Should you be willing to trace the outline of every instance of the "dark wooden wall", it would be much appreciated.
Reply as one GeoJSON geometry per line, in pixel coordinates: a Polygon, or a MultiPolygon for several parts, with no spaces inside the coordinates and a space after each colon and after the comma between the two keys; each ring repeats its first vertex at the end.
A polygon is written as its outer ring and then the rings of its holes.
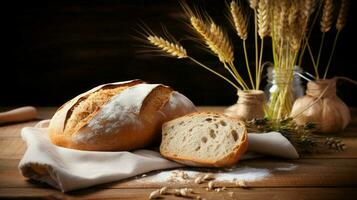
{"type": "MultiPolygon", "coordinates": [[[[163,23],[170,32],[178,38],[182,38],[182,43],[187,46],[191,54],[223,73],[226,73],[215,57],[197,47],[189,40],[187,26],[183,23],[182,14],[178,1],[170,0],[104,0],[86,1],[82,0],[62,1],[58,0],[45,2],[35,1],[15,1],[3,7],[6,13],[5,22],[2,31],[7,34],[3,39],[3,58],[1,66],[1,85],[0,106],[23,105],[27,104],[40,105],[59,105],[78,94],[99,84],[138,78],[154,83],[163,83],[171,86],[191,98],[196,104],[205,105],[226,105],[233,104],[236,100],[236,92],[230,85],[208,72],[187,61],[164,57],[143,54],[143,43],[134,38],[138,35],[139,24],[143,22],[159,32],[163,23]]],[[[346,28],[342,33],[331,69],[331,73],[356,79],[355,68],[356,45],[355,16],[355,11],[352,7],[346,28]]],[[[229,27],[225,15],[225,1],[212,1],[197,0],[190,2],[204,8],[218,21],[229,27]]],[[[357,88],[342,82],[339,86],[339,94],[350,105],[357,105],[354,93],[357,88]]],[[[239,39],[232,39],[235,45],[237,62],[243,64],[243,58],[239,39]]],[[[313,47],[318,45],[320,35],[315,34],[312,39],[313,47]]],[[[251,40],[248,45],[249,51],[253,53],[251,40]]],[[[305,61],[305,68],[310,72],[309,63],[305,61]]],[[[229,28],[230,35],[234,38],[233,30],[229,28]]],[[[333,38],[328,36],[329,44],[333,38]]],[[[328,59],[324,55],[322,59],[328,59]]]]}

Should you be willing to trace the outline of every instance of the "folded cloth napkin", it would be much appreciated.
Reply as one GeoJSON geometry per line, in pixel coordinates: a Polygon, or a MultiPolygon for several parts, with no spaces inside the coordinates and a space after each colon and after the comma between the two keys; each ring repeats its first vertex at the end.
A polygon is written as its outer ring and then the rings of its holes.
{"type": "Polygon", "coordinates": [[[298,153],[294,147],[287,138],[283,136],[278,132],[269,132],[267,133],[249,133],[248,136],[248,152],[254,152],[278,157],[291,159],[295,159],[299,158],[299,154],[298,153]]]}
{"type": "MultiPolygon", "coordinates": [[[[83,151],[64,148],[54,145],[49,140],[46,128],[48,121],[38,123],[35,127],[29,127],[23,128],[21,134],[23,139],[27,144],[27,149],[19,165],[20,172],[26,177],[44,182],[64,192],[96,185],[120,180],[131,177],[154,170],[182,167],[182,165],[165,159],[156,151],[146,150],[140,150],[129,152],[124,151],[116,152],[83,151]]],[[[277,132],[270,133],[254,134],[249,134],[248,139],[249,145],[248,150],[252,149],[255,152],[262,153],[289,158],[298,158],[297,152],[287,139],[277,132]]]]}

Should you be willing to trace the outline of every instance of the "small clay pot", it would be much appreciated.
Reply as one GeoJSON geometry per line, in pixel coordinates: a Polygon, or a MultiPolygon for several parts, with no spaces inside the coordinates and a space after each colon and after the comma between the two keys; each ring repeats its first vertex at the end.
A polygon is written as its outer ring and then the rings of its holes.
{"type": "Polygon", "coordinates": [[[266,101],[265,94],[263,91],[259,90],[250,90],[242,91],[244,90],[239,90],[237,94],[238,95],[238,99],[237,103],[229,107],[225,110],[225,114],[229,116],[236,117],[242,120],[248,121],[253,119],[257,119],[264,118],[265,114],[264,110],[265,110],[266,101]]]}

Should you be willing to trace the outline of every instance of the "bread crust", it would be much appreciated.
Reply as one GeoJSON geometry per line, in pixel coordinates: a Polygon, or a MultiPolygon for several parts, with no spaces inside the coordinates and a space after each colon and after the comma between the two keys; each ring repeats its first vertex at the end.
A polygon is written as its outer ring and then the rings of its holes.
{"type": "MultiPolygon", "coordinates": [[[[191,157],[180,156],[180,157],[165,151],[164,152],[162,147],[160,147],[160,152],[164,157],[186,165],[200,167],[228,167],[233,165],[237,163],[242,156],[247,150],[248,147],[247,130],[248,129],[244,128],[243,136],[240,144],[236,146],[232,152],[226,155],[221,159],[216,161],[205,160],[199,159],[195,159],[191,157]]],[[[196,115],[203,114],[211,114],[224,115],[225,117],[233,119],[237,121],[241,126],[245,127],[244,122],[234,117],[231,117],[226,115],[222,113],[214,112],[195,112],[181,117],[173,120],[180,120],[181,118],[185,118],[196,115]]],[[[168,123],[163,124],[163,128],[166,124],[171,122],[166,122],[168,123]]]]}
{"type": "MultiPolygon", "coordinates": [[[[145,83],[140,80],[135,80],[131,81],[117,83],[101,85],[89,91],[79,95],[62,106],[56,113],[51,120],[49,131],[51,142],[59,146],[75,149],[86,150],[106,151],[127,150],[131,150],[144,147],[152,143],[158,138],[160,138],[161,128],[162,123],[173,118],[168,118],[161,114],[160,109],[165,106],[167,102],[171,97],[172,89],[166,86],[160,85],[154,85],[152,90],[146,95],[140,107],[140,112],[135,114],[135,119],[133,123],[124,123],[117,128],[104,133],[100,132],[95,132],[95,129],[88,125],[93,121],[96,116],[100,115],[104,105],[94,114],[92,119],[76,132],[70,133],[65,132],[65,126],[70,110],[75,107],[80,100],[104,87],[113,86],[121,87],[126,86],[132,87],[145,83]]],[[[186,114],[195,111],[195,108],[191,101],[188,107],[183,107],[180,111],[186,114]]],[[[174,112],[173,117],[179,117],[174,112]]]]}

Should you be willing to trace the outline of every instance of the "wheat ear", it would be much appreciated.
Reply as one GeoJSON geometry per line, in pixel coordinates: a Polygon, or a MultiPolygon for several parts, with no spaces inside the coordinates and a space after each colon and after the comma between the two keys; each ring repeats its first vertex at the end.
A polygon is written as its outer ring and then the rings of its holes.
{"type": "Polygon", "coordinates": [[[258,4],[257,12],[258,22],[258,32],[260,37],[263,38],[269,34],[269,15],[268,4],[269,4],[268,0],[260,0],[258,4]]]}
{"type": "Polygon", "coordinates": [[[316,0],[305,0],[304,5],[303,12],[306,18],[309,18],[316,8],[316,4],[317,4],[316,0]]]}
{"type": "Polygon", "coordinates": [[[214,37],[212,37],[212,44],[213,42],[221,54],[221,56],[225,62],[232,62],[234,61],[234,57],[233,48],[231,45],[227,35],[223,32],[221,28],[214,23],[212,22],[210,27],[210,31],[214,37]]]}
{"type": "Polygon", "coordinates": [[[256,9],[256,8],[258,5],[258,0],[249,0],[249,5],[252,9],[256,9]]]}
{"type": "Polygon", "coordinates": [[[287,34],[286,34],[288,30],[288,14],[287,10],[288,8],[287,3],[286,1],[282,1],[280,5],[280,12],[278,26],[278,37],[283,40],[284,39],[286,38],[287,34]]]}
{"type": "Polygon", "coordinates": [[[210,27],[205,23],[197,17],[191,16],[190,21],[192,26],[195,30],[204,40],[207,45],[219,58],[221,62],[226,63],[233,62],[233,59],[234,60],[232,47],[225,34],[215,25],[216,28],[214,28],[210,30],[210,27]],[[212,30],[217,31],[213,33],[212,30]]]}
{"type": "Polygon", "coordinates": [[[235,1],[232,1],[230,5],[230,10],[234,25],[235,28],[238,35],[242,40],[246,40],[248,36],[247,27],[247,23],[246,18],[243,14],[243,12],[241,8],[239,7],[235,1]]]}
{"type": "Polygon", "coordinates": [[[180,59],[181,58],[187,58],[188,56],[186,51],[184,47],[178,43],[171,42],[161,37],[160,37],[153,35],[148,35],[147,38],[149,42],[163,51],[171,55],[180,59]]]}
{"type": "Polygon", "coordinates": [[[296,3],[293,3],[290,8],[289,11],[288,21],[289,25],[290,45],[293,51],[296,52],[300,49],[301,35],[302,30],[301,32],[301,27],[299,22],[300,18],[301,20],[298,6],[296,3]]]}
{"type": "Polygon", "coordinates": [[[325,0],[323,8],[321,22],[320,21],[321,26],[320,28],[321,32],[325,33],[326,32],[330,30],[332,24],[333,18],[333,11],[334,9],[333,0],[325,0]]]}
{"type": "Polygon", "coordinates": [[[336,25],[336,29],[339,31],[341,31],[344,27],[346,23],[346,20],[349,7],[349,1],[347,0],[343,0],[341,1],[341,5],[338,15],[336,25]]]}

